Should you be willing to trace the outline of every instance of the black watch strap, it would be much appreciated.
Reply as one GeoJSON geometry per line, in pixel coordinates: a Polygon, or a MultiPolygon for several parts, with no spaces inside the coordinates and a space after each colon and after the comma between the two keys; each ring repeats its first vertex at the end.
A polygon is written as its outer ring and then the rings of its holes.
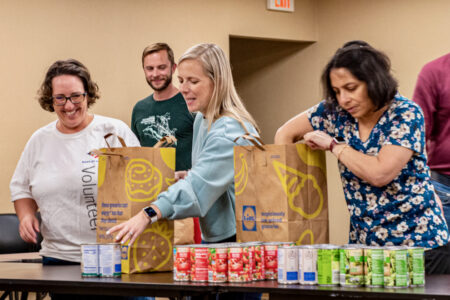
{"type": "Polygon", "coordinates": [[[158,219],[156,211],[151,207],[149,206],[143,209],[146,214],[151,221],[151,223],[155,223],[158,219]]]}

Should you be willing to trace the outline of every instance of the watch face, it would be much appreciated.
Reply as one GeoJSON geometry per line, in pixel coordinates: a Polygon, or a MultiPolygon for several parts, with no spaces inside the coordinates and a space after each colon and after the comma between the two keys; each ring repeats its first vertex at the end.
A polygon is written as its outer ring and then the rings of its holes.
{"type": "Polygon", "coordinates": [[[150,218],[152,218],[156,216],[157,216],[157,214],[155,210],[151,207],[147,207],[146,206],[145,211],[150,218]]]}
{"type": "Polygon", "coordinates": [[[342,137],[339,136],[334,139],[339,143],[345,143],[345,139],[342,137]]]}

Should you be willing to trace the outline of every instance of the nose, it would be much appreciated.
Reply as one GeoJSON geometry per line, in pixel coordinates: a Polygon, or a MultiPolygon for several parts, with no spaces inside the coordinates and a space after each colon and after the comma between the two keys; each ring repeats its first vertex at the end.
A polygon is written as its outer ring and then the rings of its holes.
{"type": "Polygon", "coordinates": [[[343,105],[348,104],[351,98],[349,93],[344,90],[337,92],[336,95],[337,99],[338,99],[339,104],[343,105]]]}
{"type": "Polygon", "coordinates": [[[189,88],[187,83],[185,82],[184,82],[180,84],[180,92],[183,94],[187,94],[189,92],[189,88]]]}
{"type": "Polygon", "coordinates": [[[73,101],[67,100],[65,104],[64,105],[64,109],[66,110],[70,110],[74,108],[75,106],[76,105],[71,102],[73,101]]]}

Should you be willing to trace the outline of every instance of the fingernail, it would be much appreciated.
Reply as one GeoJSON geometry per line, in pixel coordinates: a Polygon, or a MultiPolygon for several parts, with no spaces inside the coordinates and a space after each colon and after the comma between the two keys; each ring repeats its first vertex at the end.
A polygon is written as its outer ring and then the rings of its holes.
{"type": "Polygon", "coordinates": [[[108,231],[106,231],[106,235],[109,235],[111,233],[108,231]]]}

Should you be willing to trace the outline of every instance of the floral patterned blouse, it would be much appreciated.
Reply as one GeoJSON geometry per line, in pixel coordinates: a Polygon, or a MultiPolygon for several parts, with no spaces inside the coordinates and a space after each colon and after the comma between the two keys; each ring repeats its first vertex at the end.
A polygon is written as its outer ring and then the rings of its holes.
{"type": "Polygon", "coordinates": [[[382,187],[376,187],[357,177],[343,164],[339,162],[339,168],[345,196],[350,214],[350,225],[349,242],[376,246],[391,245],[397,245],[418,246],[428,248],[435,248],[446,244],[449,239],[448,228],[436,200],[433,186],[430,182],[430,177],[425,148],[425,134],[423,113],[417,104],[397,94],[392,102],[372,130],[368,139],[364,142],[359,139],[358,121],[339,106],[333,110],[327,108],[324,101],[313,107],[308,112],[308,117],[313,129],[323,131],[334,137],[340,136],[354,149],[367,155],[376,156],[384,145],[398,145],[413,150],[413,156],[393,181],[382,187]]]}

